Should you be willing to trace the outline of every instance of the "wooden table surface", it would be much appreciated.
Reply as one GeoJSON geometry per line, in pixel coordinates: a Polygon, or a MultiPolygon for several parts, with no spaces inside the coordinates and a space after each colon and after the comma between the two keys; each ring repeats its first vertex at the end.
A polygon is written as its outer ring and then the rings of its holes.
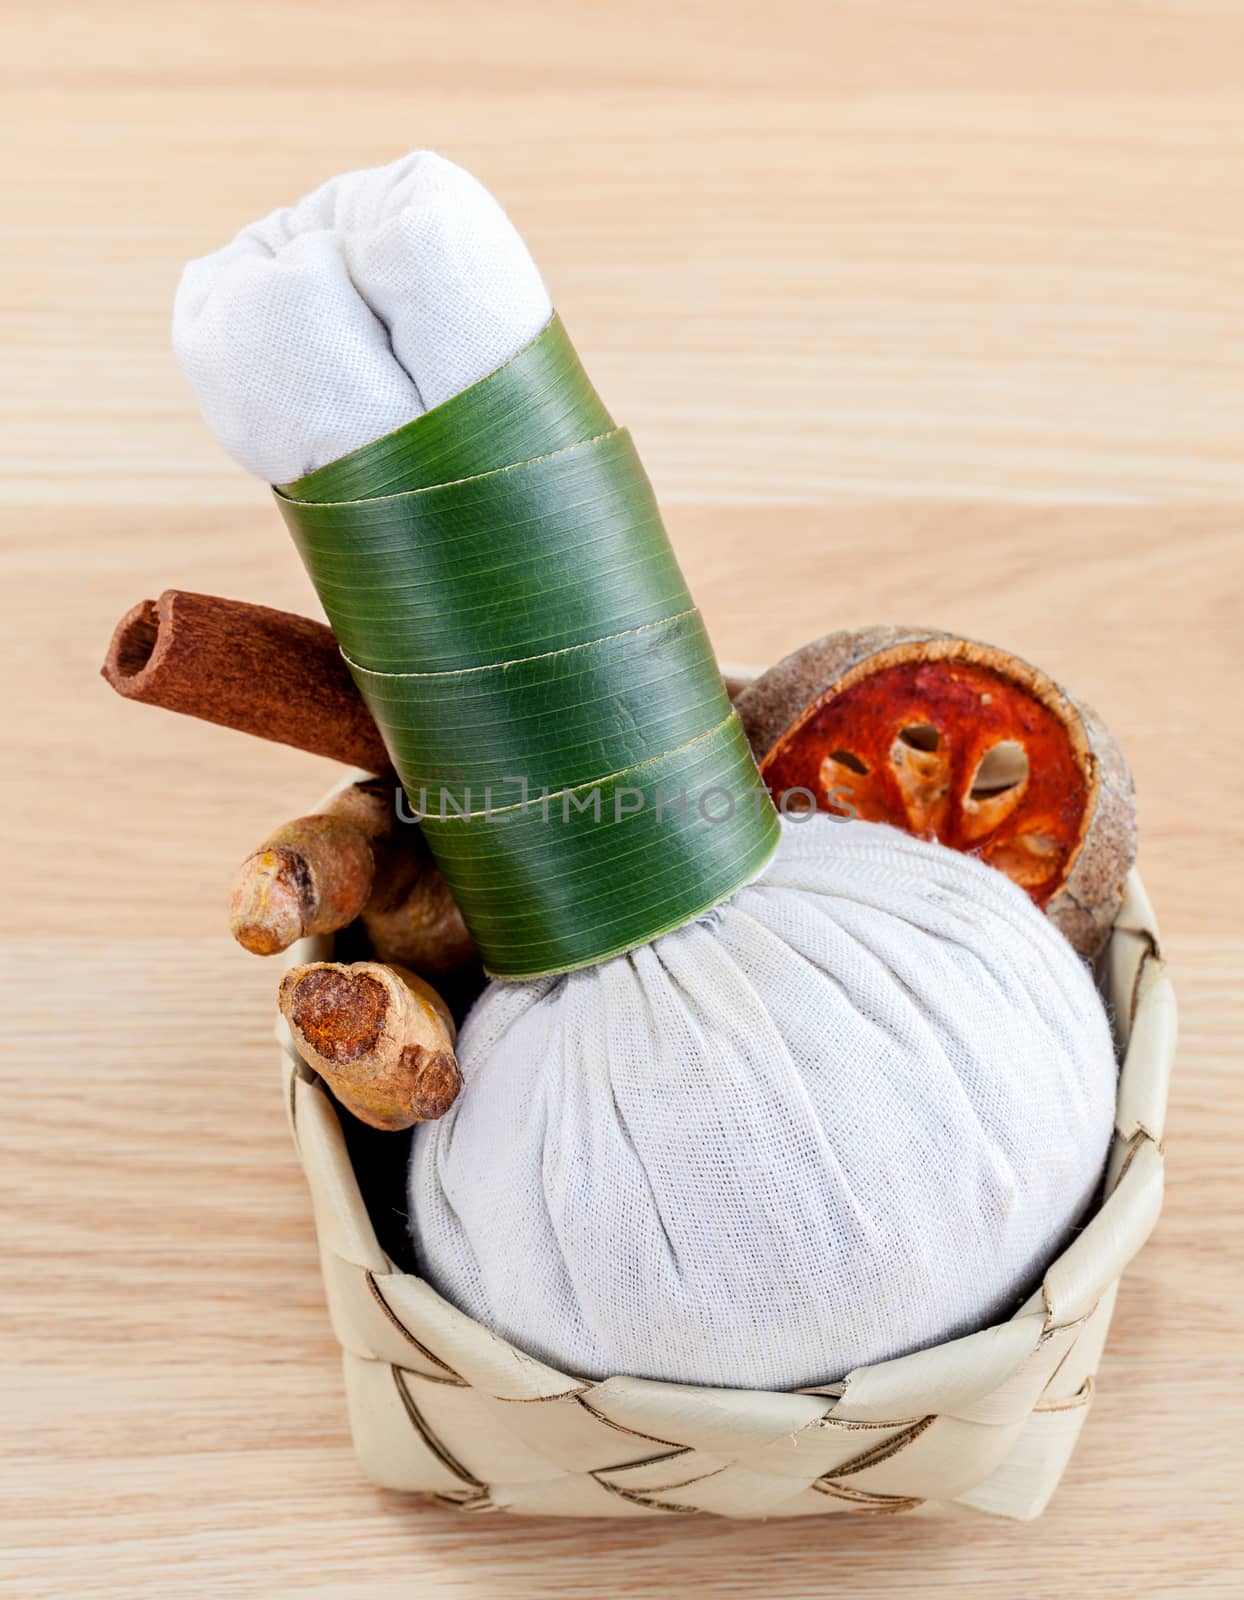
{"type": "Polygon", "coordinates": [[[1244,578],[1244,15],[1238,0],[1044,0],[789,0],[596,7],[564,0],[173,6],[166,4],[4,6],[0,284],[5,718],[3,1022],[5,1227],[0,1583],[13,1596],[681,1596],[1238,1595],[1241,1591],[1241,1071],[1244,838],[1239,694],[1244,578]],[[274,972],[225,940],[222,896],[232,866],[272,823],[305,807],[332,778],[328,764],[119,702],[95,676],[113,620],[136,599],[175,584],[309,610],[312,597],[265,494],[215,448],[168,353],[168,310],[180,263],[338,169],[388,160],[425,143],[475,170],[513,211],[611,407],[634,426],[722,655],[764,663],[831,626],[874,620],[926,620],[1016,648],[1098,705],[1131,750],[1142,802],[1142,870],[1166,930],[1183,1013],[1165,1217],[1123,1287],[1093,1414],[1053,1508],[1033,1526],[883,1521],[564,1523],[472,1518],[371,1489],[354,1467],[302,1180],[288,1144],[269,1034],[274,972]]]}

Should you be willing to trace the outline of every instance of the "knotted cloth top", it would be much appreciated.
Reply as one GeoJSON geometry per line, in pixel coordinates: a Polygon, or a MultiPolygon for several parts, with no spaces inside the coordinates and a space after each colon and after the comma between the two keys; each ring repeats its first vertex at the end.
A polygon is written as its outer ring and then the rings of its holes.
{"type": "Polygon", "coordinates": [[[755,876],[776,848],[779,830],[628,432],[614,426],[555,315],[538,336],[490,376],[386,436],[275,491],[280,508],[442,870],[493,977],[527,978],[600,962],[691,921],[755,876]]]}

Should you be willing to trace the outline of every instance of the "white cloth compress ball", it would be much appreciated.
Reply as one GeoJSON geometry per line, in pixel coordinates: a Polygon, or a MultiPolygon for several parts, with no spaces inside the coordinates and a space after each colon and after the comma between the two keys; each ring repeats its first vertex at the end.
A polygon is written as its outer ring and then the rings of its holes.
{"type": "MultiPolygon", "coordinates": [[[[577,1376],[627,1374],[712,1385],[782,1388],[833,1382],[855,1367],[945,1339],[1012,1313],[1077,1224],[1099,1184],[1114,1112],[1115,1064],[1106,1017],[1087,970],[1063,937],[1008,879],[974,860],[881,826],[822,817],[784,823],[780,851],[760,876],[707,916],[632,953],[566,976],[490,986],[466,1020],[458,1050],[466,1087],[449,1114],[416,1132],[410,1173],[411,1229],[421,1271],[450,1301],[526,1350],[577,1376]]],[[[245,467],[284,483],[394,428],[485,375],[538,333],[551,307],[520,237],[473,178],[423,153],[374,172],[345,175],[186,270],[173,328],[178,353],[216,435],[245,467]]]]}
{"type": "Polygon", "coordinates": [[[557,1368],[590,1378],[622,1373],[711,1385],[783,1388],[835,1381],[852,1368],[964,1333],[1014,1312],[1083,1213],[1098,1183],[1114,1114],[1115,1068],[1103,1009],[1086,969],[1065,939],[995,868],[880,825],[821,817],[785,824],[779,854],[759,878],[701,921],[596,968],[532,983],[493,985],[472,1011],[459,1044],[465,1091],[443,1120],[417,1130],[410,1186],[412,1228],[424,1274],[461,1308],[557,1368]]]}

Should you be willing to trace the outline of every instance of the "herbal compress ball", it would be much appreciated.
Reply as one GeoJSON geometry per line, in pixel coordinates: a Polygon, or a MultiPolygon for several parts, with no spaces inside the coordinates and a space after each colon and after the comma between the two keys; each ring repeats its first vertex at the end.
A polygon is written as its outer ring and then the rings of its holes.
{"type": "MultiPolygon", "coordinates": [[[[704,1384],[776,1388],[833,1382],[851,1368],[961,1333],[1016,1309],[1093,1198],[1110,1133],[1116,1073],[1107,1023],[1085,966],[1020,889],[991,867],[879,824],[818,817],[774,827],[770,813],[753,867],[671,930],[578,970],[490,986],[468,1017],[458,1043],[464,1089],[446,1117],[416,1132],[410,1172],[411,1231],[422,1272],[452,1302],[532,1353],[577,1376],[623,1373],[704,1384]]],[[[561,445],[534,447],[531,405],[488,412],[489,463],[435,476],[418,453],[423,438],[460,468],[476,444],[445,426],[465,393],[495,396],[545,339],[564,340],[530,257],[494,202],[467,174],[425,153],[373,172],[345,175],[186,270],[174,320],[176,348],[216,435],[248,469],[286,486],[280,503],[406,782],[422,751],[452,745],[453,717],[430,729],[409,713],[413,694],[441,715],[427,638],[394,623],[436,559],[453,580],[421,631],[447,650],[507,617],[508,589],[493,608],[459,609],[479,564],[523,569],[525,551],[555,528],[585,531],[550,571],[564,610],[606,612],[630,579],[624,562],[597,579],[595,506],[530,496],[523,517],[495,516],[486,540],[471,509],[554,474],[561,445]],[[323,472],[336,484],[367,482],[355,504],[332,505],[323,472]],[[388,565],[371,592],[364,569],[378,548],[388,565]],[[376,485],[376,454],[395,467],[393,481],[376,485]],[[357,543],[333,551],[337,522],[357,543]]],[[[529,739],[533,766],[559,747],[548,718],[505,717],[505,684],[535,682],[554,699],[569,681],[598,697],[600,737],[612,748],[690,725],[697,711],[632,654],[622,675],[578,674],[576,652],[621,649],[599,629],[589,640],[461,667],[449,709],[470,725],[484,703],[498,741],[529,739]]],[[[507,836],[485,832],[473,814],[465,832],[426,830],[480,950],[507,953],[516,871],[507,836]],[[500,911],[489,903],[488,877],[463,878],[470,853],[496,851],[500,911]]],[[[645,479],[627,492],[642,512],[644,549],[682,610],[618,635],[699,651],[698,619],[658,546],[645,479]]],[[[572,464],[603,447],[625,463],[629,446],[576,370],[573,389],[538,393],[540,429],[576,412],[604,419],[565,451],[572,464]]],[[[658,836],[622,870],[596,836],[577,832],[586,864],[640,904],[668,846],[658,836]]],[[[734,717],[697,657],[685,670],[713,725],[706,734],[661,745],[662,761],[702,747],[737,753],[734,717]]],[[[534,907],[552,903],[557,853],[543,834],[525,833],[534,907]]],[[[711,831],[674,834],[682,877],[696,876],[687,841],[712,855],[711,831]]],[[[609,912],[586,892],[556,900],[566,921],[609,912]]],[[[491,756],[477,739],[443,773],[491,756]]],[[[565,928],[525,929],[557,946],[565,928]]]]}
{"type": "Polygon", "coordinates": [[[972,859],[882,826],[817,817],[785,824],[779,856],[760,878],[703,920],[599,968],[521,985],[493,985],[472,1011],[459,1043],[465,1090],[446,1118],[417,1132],[410,1187],[412,1229],[424,1272],[459,1307],[562,1370],[592,1377],[623,1373],[720,1386],[782,1388],[831,1382],[855,1367],[960,1334],[1014,1312],[1092,1199],[1114,1115],[1114,1065],[1101,1004],[1075,952],[1013,883],[972,859]]]}

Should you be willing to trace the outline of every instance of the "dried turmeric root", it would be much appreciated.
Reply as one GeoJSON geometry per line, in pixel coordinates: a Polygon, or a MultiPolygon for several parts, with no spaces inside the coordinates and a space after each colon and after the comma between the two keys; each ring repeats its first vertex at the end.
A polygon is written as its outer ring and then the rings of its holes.
{"type": "Polygon", "coordinates": [[[325,811],[284,824],[242,863],[231,890],[230,932],[245,949],[260,956],[280,953],[301,937],[336,932],[360,917],[377,958],[440,976],[470,962],[476,953],[456,905],[416,826],[399,824],[394,804],[395,780],[378,779],[354,784],[337,795],[325,811]]]}
{"type": "Polygon", "coordinates": [[[234,938],[250,953],[266,956],[281,952],[303,936],[337,931],[359,917],[372,891],[375,865],[371,843],[356,828],[328,814],[306,816],[280,826],[242,865],[231,889],[230,926],[234,938]]]}
{"type": "Polygon", "coordinates": [[[301,1055],[321,1076],[335,1097],[360,1120],[375,1128],[394,1131],[441,1117],[454,1102],[462,1082],[454,1050],[456,1035],[451,1015],[436,991],[410,971],[372,962],[354,964],[314,963],[294,967],[285,974],[279,989],[279,1004],[301,1055]]]}

